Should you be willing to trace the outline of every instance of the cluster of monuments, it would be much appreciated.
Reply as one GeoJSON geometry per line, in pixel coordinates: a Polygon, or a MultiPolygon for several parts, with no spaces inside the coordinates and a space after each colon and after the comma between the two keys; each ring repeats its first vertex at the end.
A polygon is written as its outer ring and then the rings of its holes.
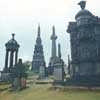
{"type": "Polygon", "coordinates": [[[51,34],[52,45],[51,56],[50,61],[48,67],[46,67],[46,64],[44,58],[43,47],[41,42],[40,31],[40,26],[38,26],[38,35],[36,40],[36,44],[35,46],[33,58],[32,62],[32,66],[31,70],[37,73],[39,73],[40,77],[40,78],[47,77],[51,75],[54,75],[55,80],[58,81],[63,81],[64,79],[64,74],[63,76],[64,72],[64,65],[65,65],[63,60],[61,58],[61,51],[60,44],[58,44],[58,55],[57,57],[56,50],[56,41],[57,37],[55,33],[55,28],[53,25],[52,30],[52,36],[51,34]]]}
{"type": "MultiPolygon", "coordinates": [[[[100,84],[100,40],[100,18],[92,14],[92,13],[85,9],[86,3],[85,1],[80,1],[79,6],[80,4],[81,10],[76,14],[75,19],[77,21],[73,22],[69,22],[69,26],[68,27],[67,32],[70,33],[71,51],[71,61],[68,55],[68,73],[70,76],[69,80],[66,79],[66,83],[78,84],[82,82],[83,83],[87,84],[88,83],[94,85],[100,84]]],[[[58,45],[58,56],[57,53],[56,41],[57,37],[55,33],[55,26],[52,27],[52,31],[51,40],[52,41],[51,54],[50,60],[48,66],[46,66],[46,64],[44,56],[43,47],[40,32],[41,34],[40,27],[39,25],[38,28],[38,32],[35,46],[34,51],[32,62],[32,66],[31,71],[38,73],[40,79],[42,79],[49,76],[54,76],[55,83],[56,82],[64,82],[64,79],[66,75],[65,72],[65,63],[61,57],[61,47],[59,43],[58,45]]],[[[17,60],[18,60],[18,50],[20,46],[14,38],[14,34],[12,34],[12,39],[10,40],[5,44],[6,48],[5,66],[3,72],[2,70],[3,78],[8,79],[9,79],[9,73],[14,87],[16,81],[20,81],[19,85],[20,84],[24,87],[26,83],[25,78],[27,76],[24,70],[23,64],[22,63],[22,59],[19,59],[19,63],[17,60]],[[10,53],[10,58],[9,56],[10,53]]]]}

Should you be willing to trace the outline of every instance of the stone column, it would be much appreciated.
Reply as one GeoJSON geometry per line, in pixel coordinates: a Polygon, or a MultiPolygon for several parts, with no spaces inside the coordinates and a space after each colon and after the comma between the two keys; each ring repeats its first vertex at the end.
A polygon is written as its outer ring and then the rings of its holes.
{"type": "Polygon", "coordinates": [[[18,50],[16,50],[15,55],[15,66],[17,64],[18,56],[18,50]]]}
{"type": "Polygon", "coordinates": [[[61,58],[61,48],[59,43],[58,46],[58,57],[61,58]]]}
{"type": "Polygon", "coordinates": [[[12,67],[13,65],[13,57],[14,51],[11,51],[10,56],[10,66],[8,67],[12,67]]]}
{"type": "Polygon", "coordinates": [[[52,56],[53,58],[56,57],[56,42],[57,36],[55,34],[55,27],[53,25],[53,33],[51,37],[52,43],[52,56]]]}
{"type": "Polygon", "coordinates": [[[5,62],[5,69],[8,69],[8,60],[9,52],[10,51],[6,50],[5,62]]]}

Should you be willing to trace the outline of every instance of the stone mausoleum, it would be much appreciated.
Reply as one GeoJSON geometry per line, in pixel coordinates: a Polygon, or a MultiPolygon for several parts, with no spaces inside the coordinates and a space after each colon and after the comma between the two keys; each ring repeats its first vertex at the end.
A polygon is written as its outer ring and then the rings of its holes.
{"type": "Polygon", "coordinates": [[[99,18],[91,13],[91,12],[85,9],[86,3],[85,1],[81,1],[79,4],[81,8],[81,10],[76,14],[75,18],[75,22],[69,22],[69,24],[67,32],[70,33],[71,49],[71,57],[72,59],[70,69],[69,68],[70,72],[71,78],[78,78],[82,79],[80,78],[95,79],[99,79],[100,73],[100,18],[99,18]]]}

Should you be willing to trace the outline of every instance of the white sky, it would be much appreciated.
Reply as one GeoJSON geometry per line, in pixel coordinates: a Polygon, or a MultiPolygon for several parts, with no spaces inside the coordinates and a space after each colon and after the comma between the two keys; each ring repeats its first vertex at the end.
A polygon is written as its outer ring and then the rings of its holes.
{"type": "MultiPolygon", "coordinates": [[[[80,7],[76,4],[81,0],[0,0],[0,58],[0,64],[1,70],[4,66],[5,58],[5,44],[11,37],[11,33],[14,32],[15,32],[16,36],[15,37],[18,42],[21,46],[19,50],[19,57],[23,58],[24,62],[26,60],[32,60],[32,58],[35,42],[37,35],[37,29],[38,23],[40,23],[41,29],[41,34],[42,42],[44,49],[44,53],[47,64],[48,64],[51,53],[51,42],[50,37],[52,33],[52,25],[55,25],[56,29],[56,35],[58,36],[57,43],[58,45],[58,42],[61,43],[62,57],[64,60],[66,64],[67,62],[67,56],[70,52],[69,40],[69,36],[66,32],[67,26],[69,21],[73,21],[76,13],[80,10],[80,7]]],[[[86,0],[87,2],[87,4],[86,9],[90,10],[92,13],[98,16],[100,16],[99,6],[100,2],[100,0],[86,0]]]]}

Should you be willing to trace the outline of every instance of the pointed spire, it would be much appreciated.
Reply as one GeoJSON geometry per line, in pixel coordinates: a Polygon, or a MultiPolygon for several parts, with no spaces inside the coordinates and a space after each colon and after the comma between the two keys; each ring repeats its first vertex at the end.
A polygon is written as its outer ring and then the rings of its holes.
{"type": "Polygon", "coordinates": [[[59,42],[58,47],[58,57],[61,58],[61,47],[59,42]]]}
{"type": "Polygon", "coordinates": [[[79,4],[82,10],[85,9],[86,3],[86,1],[80,1],[78,4],[78,6],[79,4]]]}
{"type": "Polygon", "coordinates": [[[38,37],[40,37],[40,24],[38,24],[38,37]]]}
{"type": "Polygon", "coordinates": [[[12,39],[14,40],[15,33],[12,33],[12,39]]]}
{"type": "Polygon", "coordinates": [[[53,35],[55,35],[55,26],[52,27],[53,35]]]}

